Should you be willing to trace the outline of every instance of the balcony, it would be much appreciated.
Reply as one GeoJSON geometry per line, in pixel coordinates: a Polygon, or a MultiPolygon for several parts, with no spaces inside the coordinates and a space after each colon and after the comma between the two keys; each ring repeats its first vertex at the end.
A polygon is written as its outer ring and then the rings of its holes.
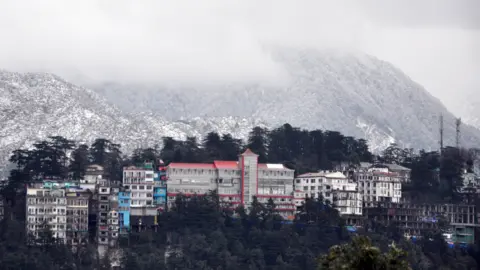
{"type": "Polygon", "coordinates": [[[167,183],[164,181],[154,181],[154,186],[157,187],[167,187],[167,183]]]}

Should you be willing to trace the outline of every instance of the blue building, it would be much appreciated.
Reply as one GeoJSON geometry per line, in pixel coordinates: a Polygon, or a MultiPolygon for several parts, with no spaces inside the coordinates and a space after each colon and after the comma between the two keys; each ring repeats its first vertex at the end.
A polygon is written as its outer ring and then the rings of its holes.
{"type": "Polygon", "coordinates": [[[161,166],[157,172],[155,172],[154,179],[154,188],[153,195],[154,203],[157,207],[158,212],[159,211],[164,211],[166,206],[167,192],[167,186],[166,181],[167,179],[166,168],[161,166]]]}
{"type": "Polygon", "coordinates": [[[119,224],[119,230],[120,234],[125,233],[127,233],[130,229],[130,213],[131,197],[131,193],[129,192],[119,192],[118,194],[119,224]]]}

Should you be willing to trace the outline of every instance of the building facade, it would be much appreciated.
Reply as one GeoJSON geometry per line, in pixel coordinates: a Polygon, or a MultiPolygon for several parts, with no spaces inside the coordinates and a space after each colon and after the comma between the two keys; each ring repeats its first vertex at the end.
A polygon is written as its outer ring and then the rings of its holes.
{"type": "Polygon", "coordinates": [[[102,166],[93,164],[94,165],[91,165],[87,166],[84,177],[82,182],[87,183],[93,184],[106,185],[107,179],[103,176],[104,174],[104,169],[102,166]]]}
{"type": "Polygon", "coordinates": [[[88,214],[89,200],[90,194],[83,191],[69,190],[67,189],[65,193],[66,201],[67,201],[66,214],[67,223],[66,224],[66,234],[67,244],[74,245],[82,244],[86,244],[88,237],[89,220],[88,219],[89,215],[88,214]]]}
{"type": "Polygon", "coordinates": [[[358,185],[358,188],[363,197],[363,202],[366,207],[372,206],[379,202],[390,202],[399,203],[402,196],[402,181],[400,176],[398,173],[392,172],[386,167],[371,167],[365,170],[355,171],[354,178],[358,185]]]}
{"type": "Polygon", "coordinates": [[[393,223],[399,228],[406,237],[417,236],[421,236],[423,232],[438,228],[439,221],[443,219],[449,224],[450,228],[446,235],[448,235],[447,240],[455,243],[468,244],[473,244],[475,241],[475,234],[476,228],[480,227],[475,205],[451,204],[423,204],[401,203],[381,202],[376,205],[364,208],[364,214],[366,219],[382,223],[386,225],[393,223]]]}
{"type": "Polygon", "coordinates": [[[338,211],[343,215],[362,215],[362,205],[363,197],[358,190],[357,183],[352,180],[347,178],[342,172],[336,172],[322,171],[324,172],[312,173],[308,173],[300,175],[295,178],[295,205],[298,207],[302,206],[306,197],[317,199],[320,195],[326,201],[333,204],[338,211]]]}
{"type": "Polygon", "coordinates": [[[118,193],[118,204],[119,226],[119,233],[122,235],[127,234],[130,230],[130,212],[131,196],[130,192],[122,191],[118,193]]]}
{"type": "Polygon", "coordinates": [[[66,230],[67,232],[67,201],[64,189],[49,189],[40,187],[42,188],[27,188],[26,201],[26,231],[35,239],[39,239],[46,228],[48,226],[54,238],[63,243],[66,243],[67,237],[66,230]]]}
{"type": "Polygon", "coordinates": [[[266,203],[270,198],[273,199],[279,212],[286,217],[292,217],[295,210],[293,192],[293,185],[294,171],[285,167],[281,164],[264,164],[258,163],[258,156],[248,149],[242,154],[241,154],[238,161],[215,161],[212,163],[170,163],[167,169],[168,184],[167,189],[168,203],[173,202],[177,194],[184,194],[188,196],[195,194],[205,194],[212,190],[217,190],[221,201],[234,207],[239,205],[243,205],[248,209],[255,197],[262,203],[266,203]]]}
{"type": "Polygon", "coordinates": [[[166,167],[162,166],[158,168],[154,168],[152,163],[145,163],[140,166],[128,166],[123,169],[123,174],[122,187],[123,191],[118,194],[119,216],[119,223],[120,233],[122,234],[133,229],[139,229],[146,226],[153,226],[157,225],[156,218],[157,214],[166,210],[167,200],[167,176],[166,167]]]}

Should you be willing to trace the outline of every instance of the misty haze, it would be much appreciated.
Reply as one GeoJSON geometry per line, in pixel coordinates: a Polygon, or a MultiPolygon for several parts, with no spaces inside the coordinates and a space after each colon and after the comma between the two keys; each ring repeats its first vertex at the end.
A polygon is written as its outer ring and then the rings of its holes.
{"type": "Polygon", "coordinates": [[[363,266],[387,267],[395,248],[387,248],[392,240],[406,253],[397,269],[476,269],[480,263],[480,218],[476,217],[480,199],[480,43],[480,0],[340,0],[254,1],[186,0],[170,1],[146,0],[0,0],[0,218],[4,224],[0,236],[16,228],[23,228],[9,240],[0,239],[0,250],[11,242],[22,244],[0,256],[0,264],[6,269],[113,269],[165,269],[333,269],[361,267],[364,257],[347,258],[334,253],[337,244],[343,254],[356,253],[356,245],[380,247],[377,258],[363,266]],[[49,210],[39,202],[47,204],[49,195],[56,197],[55,204],[65,202],[62,207],[49,210]],[[26,260],[45,247],[52,248],[33,263],[26,260]],[[398,209],[410,207],[421,214],[412,219],[398,209]],[[398,214],[379,214],[374,208],[399,210],[398,214]],[[56,211],[55,217],[42,216],[39,211],[56,211]],[[459,245],[469,251],[460,256],[459,245]],[[472,215],[460,218],[462,210],[472,215]]]}

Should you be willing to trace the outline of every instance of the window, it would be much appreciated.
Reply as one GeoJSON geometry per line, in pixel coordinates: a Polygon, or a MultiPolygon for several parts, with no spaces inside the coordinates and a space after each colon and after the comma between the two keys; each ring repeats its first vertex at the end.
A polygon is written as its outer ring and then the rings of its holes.
{"type": "Polygon", "coordinates": [[[145,190],[145,186],[141,185],[139,186],[139,190],[145,190]]]}

